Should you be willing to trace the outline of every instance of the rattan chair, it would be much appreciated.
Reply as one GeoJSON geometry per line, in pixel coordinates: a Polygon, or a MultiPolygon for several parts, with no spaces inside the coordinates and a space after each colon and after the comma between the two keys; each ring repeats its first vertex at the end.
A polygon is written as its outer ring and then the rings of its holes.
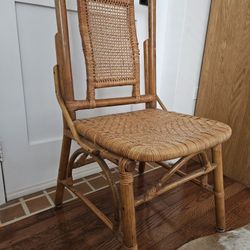
{"type": "Polygon", "coordinates": [[[192,181],[214,192],[217,227],[219,231],[225,231],[225,218],[222,155],[221,144],[227,140],[231,134],[230,127],[220,122],[192,116],[167,111],[156,93],[156,0],[149,0],[149,39],[144,42],[145,95],[140,93],[139,64],[139,52],[136,32],[133,0],[77,0],[80,32],[86,64],[87,78],[87,100],[75,100],[73,86],[66,7],[65,0],[55,0],[58,31],[55,37],[56,43],[57,64],[54,68],[56,95],[63,113],[64,129],[55,203],[57,207],[61,206],[65,187],[75,193],[114,233],[118,238],[122,239],[122,245],[124,249],[138,249],[136,235],[135,208],[159,195],[188,181],[192,181]],[[85,196],[73,187],[72,170],[94,162],[98,163],[105,175],[111,189],[114,206],[114,215],[111,220],[104,214],[85,196]],[[135,198],[133,188],[133,172],[138,166],[139,172],[143,173],[146,162],[155,162],[168,170],[157,184],[151,188],[142,196],[135,198]],[[77,119],[75,114],[78,110],[120,105],[145,103],[145,110],[103,116],[87,119],[77,119]],[[95,89],[106,87],[132,85],[132,92],[130,97],[99,99],[95,98],[95,89]],[[186,173],[181,169],[191,158],[199,156],[203,164],[201,168],[190,173],[186,173]],[[118,190],[106,161],[112,162],[119,167],[120,179],[118,190]],[[71,140],[75,140],[80,147],[70,156],[71,140]],[[207,182],[207,174],[214,171],[214,188],[207,182]],[[180,158],[173,166],[167,165],[166,160],[180,158]],[[212,152],[212,161],[210,162],[206,152],[210,148],[212,152]],[[170,181],[175,173],[182,177],[176,181],[170,181]],[[161,108],[157,109],[157,101],[161,108]]]}

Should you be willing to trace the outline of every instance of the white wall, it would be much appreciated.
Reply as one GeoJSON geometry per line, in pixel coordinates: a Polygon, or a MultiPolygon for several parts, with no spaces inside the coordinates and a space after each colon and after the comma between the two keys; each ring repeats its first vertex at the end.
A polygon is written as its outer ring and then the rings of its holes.
{"type": "Polygon", "coordinates": [[[210,6],[210,0],[158,0],[157,5],[158,14],[157,15],[157,66],[158,94],[166,104],[169,110],[180,112],[193,114],[194,110],[202,58],[208,19],[210,6]]]}

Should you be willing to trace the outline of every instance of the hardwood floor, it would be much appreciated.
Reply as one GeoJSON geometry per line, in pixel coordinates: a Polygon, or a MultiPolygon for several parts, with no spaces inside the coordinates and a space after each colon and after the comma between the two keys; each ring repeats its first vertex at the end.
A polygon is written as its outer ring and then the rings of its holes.
{"type": "MultiPolygon", "coordinates": [[[[212,194],[204,190],[192,183],[187,183],[182,186],[163,195],[146,204],[142,205],[136,209],[137,215],[137,229],[139,249],[168,250],[175,249],[187,242],[198,237],[215,233],[214,204],[212,194]]],[[[64,250],[82,249],[84,250],[95,249],[103,250],[108,249],[120,249],[120,244],[113,236],[111,232],[84,206],[78,201],[74,201],[64,205],[63,209],[57,210],[52,209],[0,229],[0,249],[57,249],[64,250]]],[[[227,178],[225,180],[227,224],[228,230],[236,228],[250,223],[250,189],[227,178]]],[[[135,193],[140,194],[166,171],[162,169],[158,169],[137,178],[135,184],[135,193]]],[[[93,201],[109,215],[111,212],[109,189],[105,189],[89,196],[93,201]]]]}

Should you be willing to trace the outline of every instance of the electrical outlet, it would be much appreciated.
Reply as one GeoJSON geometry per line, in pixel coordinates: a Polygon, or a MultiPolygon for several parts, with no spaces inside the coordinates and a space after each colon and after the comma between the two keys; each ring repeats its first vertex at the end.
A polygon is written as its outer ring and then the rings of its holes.
{"type": "Polygon", "coordinates": [[[143,5],[149,6],[148,5],[148,0],[140,0],[140,4],[143,5]]]}

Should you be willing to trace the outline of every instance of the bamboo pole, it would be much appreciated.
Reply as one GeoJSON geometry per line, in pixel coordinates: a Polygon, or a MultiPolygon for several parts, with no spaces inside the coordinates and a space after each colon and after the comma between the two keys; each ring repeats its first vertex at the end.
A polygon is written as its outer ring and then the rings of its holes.
{"type": "Polygon", "coordinates": [[[149,61],[149,93],[154,96],[154,100],[153,101],[149,103],[149,107],[152,108],[156,108],[156,0],[150,0],[149,3],[149,49],[149,53],[148,57],[149,57],[148,63],[149,61]]]}
{"type": "Polygon", "coordinates": [[[223,171],[222,158],[222,144],[218,145],[212,149],[212,155],[213,161],[217,166],[214,171],[214,187],[215,207],[216,217],[217,231],[220,232],[224,232],[226,227],[225,218],[225,211],[224,190],[223,171]]]}
{"type": "Polygon", "coordinates": [[[134,179],[133,174],[132,172],[127,172],[126,169],[129,163],[128,161],[123,159],[124,160],[121,160],[119,165],[120,179],[120,189],[121,211],[121,220],[122,224],[123,242],[123,249],[137,250],[138,248],[137,246],[136,231],[135,206],[134,202],[135,202],[134,196],[133,183],[134,179]]]}
{"type": "Polygon", "coordinates": [[[145,194],[135,200],[135,206],[138,206],[146,202],[151,200],[156,197],[164,193],[185,183],[201,176],[210,172],[214,169],[215,169],[215,165],[210,166],[212,167],[205,169],[207,170],[199,170],[195,171],[192,173],[187,175],[183,178],[167,185],[163,187],[161,187],[158,185],[156,185],[148,190],[145,194]]]}

